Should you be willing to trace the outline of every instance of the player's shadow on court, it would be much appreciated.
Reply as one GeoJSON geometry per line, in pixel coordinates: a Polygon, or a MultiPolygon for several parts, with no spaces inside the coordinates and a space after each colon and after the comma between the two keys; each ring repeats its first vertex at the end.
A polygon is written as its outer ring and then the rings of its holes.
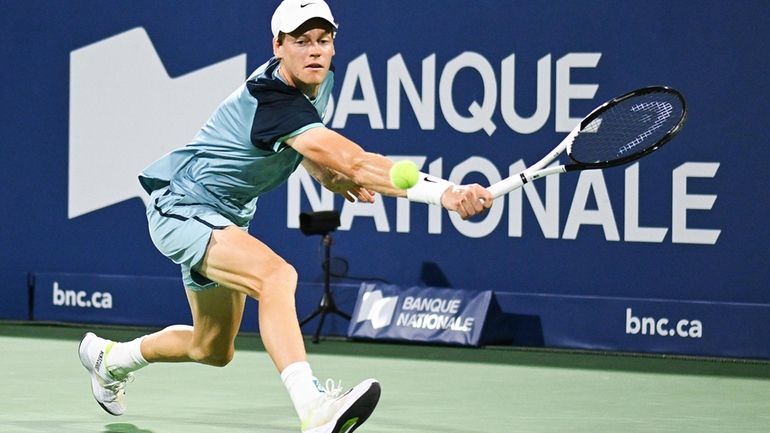
{"type": "Polygon", "coordinates": [[[105,425],[105,429],[103,433],[154,433],[153,431],[145,429],[140,428],[132,424],[124,423],[113,423],[105,425]]]}

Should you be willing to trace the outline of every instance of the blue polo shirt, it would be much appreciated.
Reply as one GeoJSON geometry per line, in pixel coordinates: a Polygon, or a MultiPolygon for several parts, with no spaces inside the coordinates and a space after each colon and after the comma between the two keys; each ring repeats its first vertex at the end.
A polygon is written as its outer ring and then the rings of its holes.
{"type": "Polygon", "coordinates": [[[148,193],[167,186],[171,192],[185,196],[184,203],[209,205],[236,224],[242,226],[247,225],[255,213],[258,197],[284,183],[301,162],[303,156],[285,144],[286,140],[312,128],[323,127],[322,119],[331,95],[334,73],[332,68],[321,85],[317,97],[311,100],[295,87],[288,86],[279,74],[279,59],[272,58],[251,74],[245,83],[223,101],[189,144],[167,154],[147,167],[139,176],[140,183],[148,193]]]}

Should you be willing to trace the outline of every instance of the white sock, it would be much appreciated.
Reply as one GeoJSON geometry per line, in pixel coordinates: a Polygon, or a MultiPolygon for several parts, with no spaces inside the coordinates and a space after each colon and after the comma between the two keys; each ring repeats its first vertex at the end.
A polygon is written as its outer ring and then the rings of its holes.
{"type": "Polygon", "coordinates": [[[122,343],[115,343],[110,349],[105,358],[105,365],[110,374],[118,378],[125,377],[127,374],[137,370],[149,364],[142,355],[140,347],[144,336],[143,336],[128,342],[122,343]]]}
{"type": "Polygon", "coordinates": [[[312,371],[308,362],[295,362],[284,369],[281,373],[281,379],[288,392],[300,420],[304,418],[307,412],[307,406],[323,394],[319,389],[318,380],[313,375],[312,371]]]}

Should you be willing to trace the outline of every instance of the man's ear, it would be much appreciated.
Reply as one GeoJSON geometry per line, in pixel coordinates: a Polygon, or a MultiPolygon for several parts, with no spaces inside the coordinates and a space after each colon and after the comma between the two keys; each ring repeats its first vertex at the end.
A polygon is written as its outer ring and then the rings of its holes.
{"type": "Polygon", "coordinates": [[[283,49],[283,45],[278,41],[278,38],[273,38],[273,44],[272,42],[273,48],[273,52],[275,57],[280,59],[282,56],[283,49]]]}

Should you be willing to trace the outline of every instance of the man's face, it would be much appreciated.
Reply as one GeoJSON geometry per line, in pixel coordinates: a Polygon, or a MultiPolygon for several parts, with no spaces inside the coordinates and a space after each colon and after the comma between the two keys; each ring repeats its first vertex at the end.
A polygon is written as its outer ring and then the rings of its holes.
{"type": "Polygon", "coordinates": [[[308,96],[315,96],[330,67],[332,58],[335,54],[333,34],[327,26],[314,25],[311,21],[302,26],[296,31],[290,34],[286,34],[282,43],[274,40],[274,54],[281,59],[281,73],[288,83],[298,88],[308,96]]]}

